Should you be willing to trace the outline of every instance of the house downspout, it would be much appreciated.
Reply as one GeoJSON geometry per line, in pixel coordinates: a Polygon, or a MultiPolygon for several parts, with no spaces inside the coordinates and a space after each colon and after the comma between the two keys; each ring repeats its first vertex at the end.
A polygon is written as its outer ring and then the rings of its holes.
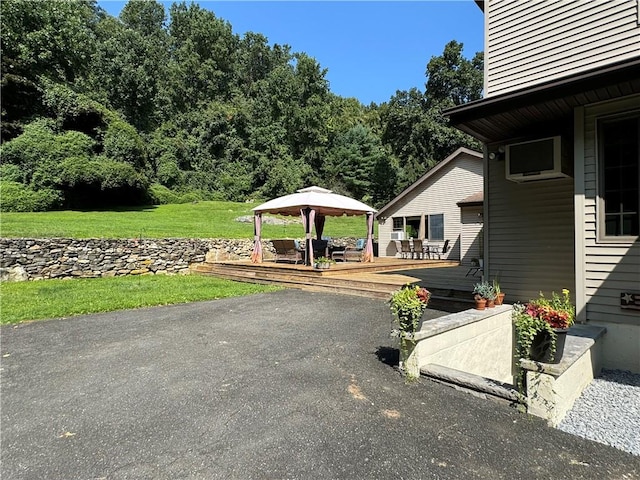
{"type": "Polygon", "coordinates": [[[574,203],[574,233],[575,253],[574,264],[576,315],[576,322],[585,324],[587,320],[586,309],[587,304],[585,279],[586,273],[585,234],[585,202],[584,139],[585,126],[584,121],[584,107],[580,106],[574,109],[574,203]]]}
{"type": "Polygon", "coordinates": [[[490,226],[489,205],[489,188],[488,184],[489,172],[488,145],[483,143],[483,222],[482,226],[483,238],[483,258],[482,279],[484,281],[485,277],[489,277],[489,251],[490,247],[489,242],[489,230],[490,226]]]}

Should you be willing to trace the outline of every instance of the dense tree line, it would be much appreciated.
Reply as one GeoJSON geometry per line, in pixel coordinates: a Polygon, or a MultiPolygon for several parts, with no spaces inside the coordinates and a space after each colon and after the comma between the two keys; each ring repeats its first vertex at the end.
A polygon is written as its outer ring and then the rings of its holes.
{"type": "Polygon", "coordinates": [[[473,139],[448,126],[441,113],[444,108],[481,97],[482,53],[467,61],[462,55],[462,45],[454,41],[446,45],[442,56],[432,58],[427,64],[425,90],[398,91],[387,103],[365,106],[355,99],[339,97],[330,91],[325,69],[310,55],[291,51],[288,45],[271,44],[259,33],[234,34],[230,24],[197,4],[173,3],[168,12],[156,1],[129,1],[117,19],[107,14],[91,0],[45,2],[28,0],[4,0],[0,3],[2,99],[1,194],[2,210],[38,210],[218,199],[241,201],[283,195],[306,185],[317,184],[380,206],[461,145],[476,147],[473,139]]]}

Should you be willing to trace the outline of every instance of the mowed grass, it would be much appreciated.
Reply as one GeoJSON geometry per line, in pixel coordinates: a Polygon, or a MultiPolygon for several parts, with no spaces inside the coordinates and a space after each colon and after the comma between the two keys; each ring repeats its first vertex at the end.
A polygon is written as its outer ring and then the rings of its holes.
{"type": "MultiPolygon", "coordinates": [[[[227,238],[232,239],[253,238],[253,224],[236,221],[238,217],[253,216],[251,209],[258,204],[227,202],[208,201],[195,203],[164,205],[149,207],[94,211],[65,211],[26,213],[1,213],[0,236],[5,237],[49,238],[56,237],[89,238],[227,238]]],[[[366,237],[366,226],[365,215],[352,217],[329,217],[326,221],[323,235],[334,237],[366,237]]],[[[262,238],[300,238],[305,235],[299,217],[277,217],[298,222],[285,225],[270,225],[263,222],[262,238]]]]}
{"type": "Polygon", "coordinates": [[[7,283],[0,284],[0,324],[8,324],[31,320],[66,317],[85,314],[161,305],[166,305],[247,295],[278,290],[278,287],[236,282],[209,277],[193,275],[165,276],[135,276],[87,279],[59,280],[7,283]]]}

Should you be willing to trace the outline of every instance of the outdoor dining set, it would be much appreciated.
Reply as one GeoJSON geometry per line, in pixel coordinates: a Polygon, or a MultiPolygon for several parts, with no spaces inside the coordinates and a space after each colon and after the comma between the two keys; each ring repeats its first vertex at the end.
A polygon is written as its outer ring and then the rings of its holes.
{"type": "Polygon", "coordinates": [[[396,248],[401,258],[410,259],[441,259],[444,254],[446,254],[449,248],[449,240],[446,240],[442,243],[432,243],[425,240],[417,239],[412,239],[410,240],[395,240],[396,248]]]}
{"type": "MultiPolygon", "coordinates": [[[[322,239],[312,239],[312,246],[314,253],[314,258],[322,257],[329,258],[335,261],[362,261],[362,257],[364,252],[366,239],[359,239],[354,246],[349,246],[333,245],[330,238],[324,238],[322,239]]],[[[304,261],[306,250],[303,242],[293,239],[276,239],[271,241],[275,251],[275,261],[292,261],[296,264],[304,261]]]]}

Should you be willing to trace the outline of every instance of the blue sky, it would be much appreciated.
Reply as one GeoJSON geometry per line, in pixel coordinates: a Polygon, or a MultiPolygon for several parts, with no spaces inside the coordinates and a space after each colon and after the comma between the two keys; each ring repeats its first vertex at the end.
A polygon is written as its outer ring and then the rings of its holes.
{"type": "MultiPolygon", "coordinates": [[[[426,64],[432,56],[441,55],[446,43],[454,39],[464,44],[464,54],[468,59],[483,48],[483,14],[473,0],[446,0],[440,1],[357,1],[353,2],[339,1],[302,2],[286,1],[201,1],[197,3],[230,23],[235,33],[241,36],[248,31],[265,34],[270,44],[289,44],[294,52],[304,52],[316,59],[322,67],[328,69],[327,77],[332,92],[340,96],[357,98],[366,105],[372,102],[381,103],[388,100],[398,90],[407,90],[412,87],[424,89],[426,64]]],[[[127,2],[121,1],[99,0],[97,4],[116,17],[127,2]]],[[[172,2],[163,2],[167,12],[172,2]]]]}

